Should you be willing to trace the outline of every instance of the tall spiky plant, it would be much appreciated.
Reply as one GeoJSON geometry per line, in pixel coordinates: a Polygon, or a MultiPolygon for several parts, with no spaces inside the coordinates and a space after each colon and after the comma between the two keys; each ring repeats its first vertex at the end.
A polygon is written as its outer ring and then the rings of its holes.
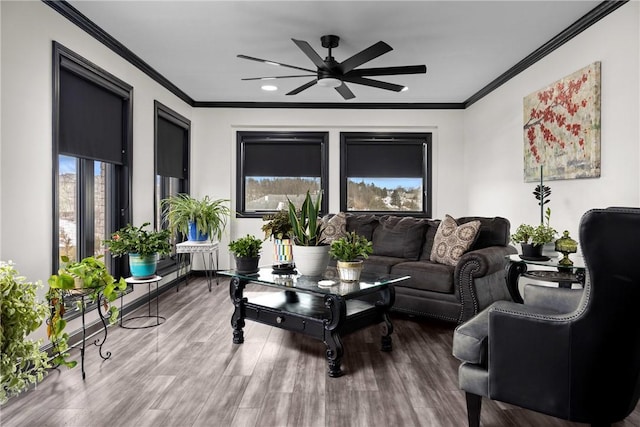
{"type": "Polygon", "coordinates": [[[288,207],[289,217],[292,227],[292,237],[296,245],[307,246],[318,246],[324,244],[324,240],[321,235],[322,233],[322,225],[319,219],[319,214],[322,196],[322,191],[318,193],[315,203],[315,205],[308,190],[305,199],[300,210],[297,210],[294,204],[288,198],[288,207]]]}

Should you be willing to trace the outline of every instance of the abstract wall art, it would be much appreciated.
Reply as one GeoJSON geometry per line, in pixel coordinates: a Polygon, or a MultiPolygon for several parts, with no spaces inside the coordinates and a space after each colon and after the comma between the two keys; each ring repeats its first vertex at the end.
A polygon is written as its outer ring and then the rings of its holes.
{"type": "Polygon", "coordinates": [[[539,180],[540,166],[544,166],[544,179],[549,180],[556,180],[599,177],[601,172],[600,120],[601,66],[600,62],[595,62],[525,97],[523,102],[524,120],[524,182],[534,182],[539,180]]]}

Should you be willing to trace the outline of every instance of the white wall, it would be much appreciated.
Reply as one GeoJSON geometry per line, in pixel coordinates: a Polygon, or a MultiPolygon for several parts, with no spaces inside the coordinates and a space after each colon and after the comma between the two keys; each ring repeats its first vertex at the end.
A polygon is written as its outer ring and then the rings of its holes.
{"type": "MultiPolygon", "coordinates": [[[[14,260],[17,270],[31,281],[41,280],[44,284],[52,271],[51,249],[52,231],[52,40],[57,41],[92,62],[120,78],[134,87],[133,104],[134,110],[133,223],[153,222],[154,169],[153,162],[153,103],[156,99],[185,116],[191,117],[192,108],[64,18],[44,3],[38,1],[18,2],[0,2],[1,18],[1,126],[0,191],[2,203],[0,207],[0,254],[3,260],[14,260]]],[[[147,289],[141,289],[126,298],[129,300],[145,293],[147,289]]]]}
{"type": "MultiPolygon", "coordinates": [[[[438,218],[448,213],[454,216],[461,216],[467,213],[466,185],[462,171],[447,165],[460,165],[463,154],[462,110],[330,110],[260,109],[196,109],[193,114],[193,140],[199,142],[193,145],[191,172],[193,194],[200,195],[208,194],[214,197],[228,197],[232,200],[231,207],[235,208],[236,132],[240,130],[296,130],[329,132],[329,212],[339,212],[339,139],[341,131],[370,131],[433,132],[433,216],[438,218]]],[[[227,234],[221,243],[221,266],[231,266],[227,248],[228,241],[249,233],[260,236],[261,219],[236,219],[234,215],[227,234]]],[[[264,245],[263,249],[269,254],[270,248],[264,245]]]]}
{"type": "Polygon", "coordinates": [[[640,88],[639,45],[639,2],[629,2],[545,58],[467,109],[464,116],[465,165],[469,212],[480,215],[500,215],[510,219],[513,229],[522,222],[535,223],[539,220],[539,208],[532,192],[537,184],[523,182],[523,97],[595,61],[601,61],[601,161],[601,178],[549,181],[544,183],[552,188],[549,206],[552,210],[551,225],[559,231],[567,229],[576,240],[580,216],[589,208],[615,206],[640,206],[640,163],[639,92],[640,88]]]}

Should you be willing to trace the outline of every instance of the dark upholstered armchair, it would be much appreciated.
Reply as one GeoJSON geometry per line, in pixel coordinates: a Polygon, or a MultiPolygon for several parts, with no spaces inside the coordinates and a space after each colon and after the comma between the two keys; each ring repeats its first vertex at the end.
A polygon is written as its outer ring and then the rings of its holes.
{"type": "Polygon", "coordinates": [[[640,299],[640,208],[610,208],[591,210],[584,214],[580,222],[579,238],[586,265],[586,283],[582,291],[526,285],[524,295],[524,304],[502,301],[497,302],[455,329],[452,354],[463,362],[459,369],[459,387],[466,392],[469,426],[478,426],[480,421],[481,398],[486,397],[567,420],[605,426],[623,419],[634,410],[640,396],[640,317],[638,307],[640,299]]]}

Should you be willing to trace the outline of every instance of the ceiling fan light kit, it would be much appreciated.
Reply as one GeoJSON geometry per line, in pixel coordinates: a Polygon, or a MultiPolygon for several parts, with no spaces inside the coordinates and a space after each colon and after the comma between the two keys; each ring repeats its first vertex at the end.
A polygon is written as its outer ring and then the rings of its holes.
{"type": "Polygon", "coordinates": [[[374,68],[356,68],[361,65],[374,59],[392,50],[391,46],[382,41],[378,42],[341,62],[337,62],[332,55],[332,49],[338,47],[340,38],[334,35],[325,35],[321,37],[321,45],[328,50],[328,55],[324,60],[306,41],[291,39],[316,66],[316,70],[291,65],[244,55],[237,55],[239,58],[305,71],[311,74],[245,78],[241,80],[268,80],[289,78],[314,77],[314,79],[290,91],[285,95],[295,95],[317,84],[318,86],[333,88],[346,100],[355,98],[353,92],[347,87],[346,83],[350,83],[373,87],[381,89],[399,92],[409,90],[404,86],[368,78],[363,76],[379,76],[409,74],[421,74],[426,73],[426,65],[399,66],[374,68]]]}

